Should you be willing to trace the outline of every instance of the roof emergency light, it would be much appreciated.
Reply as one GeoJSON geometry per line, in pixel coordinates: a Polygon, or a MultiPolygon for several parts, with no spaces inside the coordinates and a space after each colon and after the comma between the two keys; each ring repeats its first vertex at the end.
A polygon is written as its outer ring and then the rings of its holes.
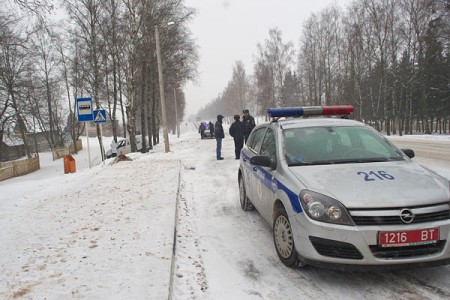
{"type": "Polygon", "coordinates": [[[267,113],[269,117],[273,118],[286,117],[298,117],[302,116],[323,115],[344,115],[352,113],[354,111],[354,107],[351,105],[339,105],[335,106],[317,106],[295,107],[289,107],[271,108],[267,109],[267,113]]]}

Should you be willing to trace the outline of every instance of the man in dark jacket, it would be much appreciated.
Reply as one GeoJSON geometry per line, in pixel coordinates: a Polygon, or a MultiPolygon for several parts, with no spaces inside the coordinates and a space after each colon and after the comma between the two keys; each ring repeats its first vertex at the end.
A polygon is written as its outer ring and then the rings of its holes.
{"type": "Polygon", "coordinates": [[[210,134],[212,139],[214,136],[214,125],[210,120],[209,124],[210,134]]]}
{"type": "Polygon", "coordinates": [[[244,125],[240,120],[240,115],[234,115],[234,118],[235,122],[230,126],[229,130],[229,134],[233,137],[235,146],[235,159],[240,159],[240,154],[242,147],[243,149],[244,137],[244,125]]]}
{"type": "Polygon", "coordinates": [[[202,140],[205,136],[205,132],[204,134],[206,128],[205,123],[202,122],[199,127],[199,133],[201,134],[201,138],[202,140]]]}
{"type": "Polygon", "coordinates": [[[249,136],[251,132],[256,125],[254,117],[249,114],[249,110],[248,109],[244,109],[243,111],[244,115],[243,117],[244,131],[244,142],[246,143],[249,136]]]}
{"type": "Polygon", "coordinates": [[[217,160],[223,160],[223,157],[221,157],[222,144],[222,140],[225,136],[224,137],[224,132],[222,124],[222,120],[224,117],[224,116],[219,114],[217,117],[217,121],[215,124],[214,133],[216,141],[216,156],[217,160]]]}

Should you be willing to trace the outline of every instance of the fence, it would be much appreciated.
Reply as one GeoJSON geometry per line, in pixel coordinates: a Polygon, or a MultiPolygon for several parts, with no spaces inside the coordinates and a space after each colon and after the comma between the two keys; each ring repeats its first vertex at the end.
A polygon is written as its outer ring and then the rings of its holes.
{"type": "MultiPolygon", "coordinates": [[[[19,160],[10,162],[0,163],[0,181],[30,173],[40,169],[40,164],[39,157],[37,154],[36,156],[28,159],[19,160]]],[[[68,147],[55,149],[52,154],[53,154],[53,160],[64,157],[64,155],[67,155],[75,153],[75,148],[73,144],[68,147]]],[[[78,151],[82,149],[82,140],[77,140],[75,145],[78,151]]]]}
{"type": "Polygon", "coordinates": [[[30,173],[40,169],[40,163],[39,156],[37,156],[27,159],[19,160],[11,162],[0,163],[0,181],[30,173]]]}

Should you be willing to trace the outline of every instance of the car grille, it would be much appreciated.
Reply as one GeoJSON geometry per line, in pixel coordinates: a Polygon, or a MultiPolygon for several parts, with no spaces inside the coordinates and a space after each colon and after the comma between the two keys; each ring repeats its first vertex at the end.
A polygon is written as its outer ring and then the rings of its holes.
{"type": "Polygon", "coordinates": [[[359,259],[357,260],[363,259],[363,256],[355,246],[351,244],[332,240],[326,239],[310,236],[309,238],[312,244],[318,253],[324,256],[332,257],[336,258],[353,259],[359,259]]]}
{"type": "Polygon", "coordinates": [[[445,240],[441,240],[436,243],[432,244],[414,246],[402,247],[388,247],[386,248],[375,245],[369,246],[374,256],[378,258],[392,259],[401,258],[409,258],[435,254],[441,252],[445,244],[445,240]]]}
{"type": "MultiPolygon", "coordinates": [[[[391,208],[387,209],[375,209],[371,210],[365,209],[350,209],[349,212],[355,224],[360,226],[375,225],[405,225],[406,223],[400,218],[401,212],[406,208],[391,208]]],[[[406,224],[413,224],[437,221],[450,219],[450,207],[448,203],[443,203],[429,206],[412,207],[408,207],[408,210],[414,214],[412,222],[406,224]]]]}

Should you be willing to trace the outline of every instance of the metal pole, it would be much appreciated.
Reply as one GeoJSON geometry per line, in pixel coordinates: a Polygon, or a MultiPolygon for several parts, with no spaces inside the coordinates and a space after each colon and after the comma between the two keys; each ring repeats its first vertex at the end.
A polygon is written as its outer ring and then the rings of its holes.
{"type": "Polygon", "coordinates": [[[86,124],[86,129],[85,127],[86,131],[87,138],[88,154],[89,168],[91,168],[91,158],[90,153],[89,136],[89,121],[87,121],[86,124]]]}
{"type": "Polygon", "coordinates": [[[162,116],[163,128],[163,132],[165,147],[165,153],[170,152],[170,147],[169,142],[167,122],[165,102],[164,88],[164,84],[162,68],[161,54],[160,43],[159,33],[158,26],[155,26],[155,36],[156,44],[157,58],[158,66],[159,80],[160,96],[162,116]]]}

